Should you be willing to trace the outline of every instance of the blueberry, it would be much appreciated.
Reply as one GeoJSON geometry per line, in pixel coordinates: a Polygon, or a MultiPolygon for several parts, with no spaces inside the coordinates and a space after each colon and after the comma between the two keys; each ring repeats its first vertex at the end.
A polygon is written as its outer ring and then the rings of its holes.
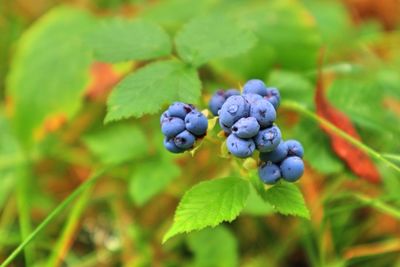
{"type": "Polygon", "coordinates": [[[244,94],[243,96],[250,105],[251,105],[257,101],[264,98],[261,98],[263,97],[257,94],[250,93],[248,94],[244,94]]]}
{"type": "Polygon", "coordinates": [[[255,145],[253,140],[251,139],[242,139],[238,137],[231,133],[228,137],[226,142],[228,150],[234,155],[240,158],[243,158],[250,157],[253,153],[255,149],[255,145]]]}
{"type": "Polygon", "coordinates": [[[231,96],[236,95],[240,95],[240,91],[236,89],[229,89],[225,91],[225,95],[224,93],[226,99],[230,97],[231,96]]]}
{"type": "Polygon", "coordinates": [[[195,136],[188,131],[186,130],[179,134],[174,138],[174,142],[178,148],[185,149],[185,150],[190,148],[193,147],[195,140],[195,136]]]}
{"type": "Polygon", "coordinates": [[[232,133],[236,135],[237,137],[242,138],[251,138],[257,135],[258,131],[259,131],[260,127],[257,121],[254,117],[248,117],[246,118],[242,118],[237,121],[231,128],[232,133]]]}
{"type": "Polygon", "coordinates": [[[267,94],[263,97],[266,99],[274,106],[275,110],[279,107],[280,101],[280,94],[278,89],[276,88],[274,88],[270,87],[272,88],[267,88],[267,94]]]}
{"type": "Polygon", "coordinates": [[[264,82],[261,80],[257,79],[253,79],[246,82],[243,88],[243,94],[253,93],[254,94],[258,94],[262,96],[265,96],[267,93],[267,89],[264,82]]]}
{"type": "Polygon", "coordinates": [[[286,143],[287,142],[281,141],[277,147],[273,150],[270,152],[268,152],[260,153],[260,160],[264,162],[270,161],[274,163],[278,163],[282,161],[287,157],[288,153],[288,147],[286,143]]]}
{"type": "Polygon", "coordinates": [[[186,129],[193,134],[197,136],[202,136],[206,134],[208,125],[208,121],[206,117],[200,112],[196,110],[194,110],[187,114],[185,118],[186,129]]]}
{"type": "Polygon", "coordinates": [[[258,150],[261,152],[268,152],[273,150],[278,146],[281,141],[281,133],[278,127],[274,126],[271,127],[260,131],[259,132],[255,138],[255,142],[258,150]]]}
{"type": "Polygon", "coordinates": [[[170,138],[175,136],[185,130],[185,124],[183,120],[179,118],[173,117],[171,117],[163,121],[161,128],[162,132],[165,136],[170,138]]]}
{"type": "Polygon", "coordinates": [[[300,142],[296,140],[287,140],[285,142],[288,148],[288,155],[291,156],[296,156],[302,158],[303,158],[304,152],[304,150],[300,142]]]}
{"type": "Polygon", "coordinates": [[[209,108],[214,116],[216,116],[218,115],[218,111],[220,110],[226,99],[225,96],[225,92],[222,90],[218,90],[211,98],[209,102],[209,108]]]}
{"type": "Polygon", "coordinates": [[[260,99],[251,105],[250,112],[250,116],[256,118],[261,127],[264,128],[272,125],[272,124],[276,119],[276,112],[272,104],[268,102],[268,101],[264,99],[260,99]]]}
{"type": "Polygon", "coordinates": [[[269,184],[271,185],[276,183],[281,177],[281,172],[279,168],[276,164],[274,164],[271,162],[266,162],[268,163],[264,163],[259,167],[258,172],[260,178],[265,184],[269,184]]]}
{"type": "Polygon", "coordinates": [[[304,165],[303,161],[300,157],[294,156],[293,157],[289,157],[287,158],[281,163],[280,168],[282,175],[283,179],[290,182],[294,182],[296,181],[303,175],[304,171],[304,165]]]}
{"type": "Polygon", "coordinates": [[[250,109],[250,105],[249,104],[242,96],[238,95],[235,95],[228,98],[221,108],[219,112],[219,119],[222,124],[227,127],[231,127],[236,121],[243,117],[248,117],[250,109]]]}
{"type": "Polygon", "coordinates": [[[169,121],[167,120],[171,117],[170,116],[168,112],[168,110],[164,112],[163,112],[161,116],[160,117],[160,124],[161,124],[166,121],[169,121]]]}
{"type": "Polygon", "coordinates": [[[177,117],[183,119],[185,119],[185,116],[193,110],[194,108],[192,105],[183,103],[181,102],[174,102],[173,104],[169,106],[168,112],[171,117],[177,117]]]}
{"type": "Polygon", "coordinates": [[[169,151],[173,153],[180,153],[184,152],[184,149],[182,149],[176,146],[176,143],[175,145],[174,140],[169,138],[165,137],[164,142],[164,147],[169,151]]]}

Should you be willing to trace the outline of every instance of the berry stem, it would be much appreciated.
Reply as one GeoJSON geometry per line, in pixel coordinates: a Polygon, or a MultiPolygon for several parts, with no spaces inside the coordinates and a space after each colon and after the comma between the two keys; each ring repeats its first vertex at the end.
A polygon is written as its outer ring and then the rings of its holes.
{"type": "Polygon", "coordinates": [[[0,266],[1,267],[5,267],[9,265],[17,256],[33,239],[37,237],[38,234],[56,217],[77,197],[87,189],[91,187],[97,180],[99,178],[105,173],[105,169],[101,169],[96,171],[84,182],[80,185],[66,198],[37,226],[23,241],[4,261],[0,266]]]}
{"type": "Polygon", "coordinates": [[[378,152],[356,139],[331,123],[330,122],[311,111],[301,104],[294,101],[283,101],[281,104],[282,107],[296,111],[301,113],[305,115],[318,122],[336,134],[343,138],[350,143],[368,154],[372,157],[386,164],[387,166],[400,173],[400,167],[399,167],[391,161],[387,159],[382,155],[378,152]]]}

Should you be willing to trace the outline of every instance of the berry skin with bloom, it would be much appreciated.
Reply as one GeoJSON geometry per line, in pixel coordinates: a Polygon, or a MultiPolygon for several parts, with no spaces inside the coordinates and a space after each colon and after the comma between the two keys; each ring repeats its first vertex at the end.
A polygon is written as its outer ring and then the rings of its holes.
{"type": "Polygon", "coordinates": [[[238,137],[233,134],[230,134],[227,139],[226,144],[229,151],[231,153],[237,157],[242,158],[246,158],[252,156],[253,153],[255,149],[255,145],[253,140],[251,139],[242,139],[238,137]]]}
{"type": "Polygon", "coordinates": [[[206,117],[200,112],[196,110],[194,110],[185,116],[185,125],[187,130],[193,134],[197,136],[202,136],[206,134],[208,125],[208,121],[206,117]]]}
{"type": "Polygon", "coordinates": [[[263,128],[271,126],[276,119],[276,112],[272,104],[268,102],[268,101],[264,99],[260,99],[251,105],[250,112],[250,116],[256,118],[261,128],[263,128]]]}
{"type": "Polygon", "coordinates": [[[190,131],[185,130],[179,134],[174,138],[174,142],[178,148],[180,148],[186,150],[192,148],[194,144],[196,139],[194,135],[189,132],[190,131]]]}
{"type": "Polygon", "coordinates": [[[265,96],[267,93],[267,88],[265,84],[262,80],[256,79],[252,79],[248,81],[247,81],[243,87],[243,94],[250,94],[248,93],[257,94],[263,96],[265,96]]]}
{"type": "Polygon", "coordinates": [[[280,99],[281,99],[279,91],[277,88],[269,87],[271,88],[267,88],[267,94],[263,97],[267,100],[274,106],[275,110],[277,110],[280,104],[280,99]]]}
{"type": "Polygon", "coordinates": [[[271,162],[267,162],[265,163],[264,163],[259,167],[258,172],[260,178],[265,184],[269,184],[270,185],[274,184],[281,178],[281,174],[279,166],[271,162]]]}
{"type": "Polygon", "coordinates": [[[288,155],[291,156],[296,156],[302,158],[303,158],[304,152],[304,151],[303,147],[299,141],[290,139],[292,140],[286,140],[285,142],[288,148],[288,155]]]}
{"type": "Polygon", "coordinates": [[[173,104],[169,106],[168,111],[169,116],[172,117],[177,117],[182,119],[183,120],[184,120],[187,114],[191,112],[194,108],[192,105],[187,104],[180,102],[174,102],[173,104]]]}
{"type": "Polygon", "coordinates": [[[240,92],[236,89],[229,89],[225,91],[223,90],[218,90],[214,93],[209,102],[209,108],[214,116],[217,116],[219,111],[224,103],[225,103],[226,99],[234,95],[240,95],[240,92]]]}
{"type": "Polygon", "coordinates": [[[184,152],[184,149],[182,149],[176,146],[175,142],[174,142],[173,138],[169,138],[165,137],[163,143],[165,148],[169,151],[173,153],[180,153],[184,152]]]}
{"type": "Polygon", "coordinates": [[[225,92],[222,90],[218,90],[211,98],[209,102],[209,108],[214,116],[217,116],[219,111],[226,100],[225,96],[225,92]]]}
{"type": "Polygon", "coordinates": [[[277,147],[273,150],[270,152],[268,152],[260,153],[260,159],[261,161],[266,162],[270,161],[273,163],[279,163],[282,161],[287,157],[288,153],[288,148],[286,142],[282,141],[281,141],[277,147]]]}
{"type": "Polygon", "coordinates": [[[251,138],[255,136],[256,136],[259,131],[260,127],[257,121],[254,117],[249,117],[245,118],[242,118],[237,121],[231,128],[232,133],[236,135],[237,137],[246,139],[247,138],[251,138]]]}
{"type": "Polygon", "coordinates": [[[257,149],[261,152],[269,152],[273,150],[278,146],[281,141],[281,133],[278,127],[274,126],[262,130],[261,129],[255,138],[254,137],[256,145],[257,149]]]}
{"type": "Polygon", "coordinates": [[[171,117],[163,121],[163,122],[161,126],[162,133],[167,137],[170,138],[175,136],[185,130],[185,125],[184,121],[180,118],[175,117],[171,117]]]}
{"type": "Polygon", "coordinates": [[[164,112],[163,112],[161,116],[160,117],[160,124],[162,125],[163,122],[168,121],[168,120],[170,117],[168,111],[168,110],[164,112]]]}
{"type": "Polygon", "coordinates": [[[290,182],[294,182],[298,180],[303,175],[304,171],[304,165],[303,161],[300,157],[294,156],[290,156],[292,157],[288,157],[281,163],[280,168],[283,179],[290,182]]]}
{"type": "Polygon", "coordinates": [[[230,127],[237,121],[241,118],[250,116],[249,115],[250,109],[250,104],[243,98],[244,97],[239,95],[235,95],[228,98],[221,108],[219,112],[219,120],[220,124],[225,126],[226,127],[230,127]]]}
{"type": "Polygon", "coordinates": [[[261,99],[263,99],[263,97],[257,94],[249,93],[247,94],[243,94],[243,96],[247,102],[251,105],[255,103],[257,101],[261,99]]]}

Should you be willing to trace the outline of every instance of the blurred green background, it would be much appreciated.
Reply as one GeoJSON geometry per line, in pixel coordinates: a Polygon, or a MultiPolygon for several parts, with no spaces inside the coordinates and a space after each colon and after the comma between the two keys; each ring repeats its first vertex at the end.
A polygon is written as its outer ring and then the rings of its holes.
{"type": "Polygon", "coordinates": [[[234,222],[176,237],[161,245],[161,239],[171,224],[175,208],[185,191],[200,181],[231,175],[242,175],[234,160],[221,157],[220,143],[204,142],[196,154],[171,155],[164,150],[159,125],[159,114],[168,104],[165,97],[146,115],[105,124],[107,97],[119,80],[150,62],[146,59],[110,64],[94,53],[104,35],[92,35],[103,21],[115,17],[142,19],[159,25],[173,38],[190,19],[206,15],[227,16],[243,29],[250,30],[258,40],[250,50],[232,57],[215,58],[200,67],[201,96],[196,97],[198,106],[205,110],[209,98],[216,89],[238,87],[250,78],[261,78],[269,85],[279,87],[283,99],[297,102],[315,112],[315,94],[318,69],[322,68],[327,100],[351,120],[364,143],[395,164],[400,165],[400,2],[396,0],[345,0],[341,1],[303,0],[248,1],[234,0],[151,0],[0,0],[0,263],[4,260],[52,210],[94,171],[102,166],[115,165],[94,187],[85,191],[44,229],[9,266],[244,266],[248,267],[289,266],[400,266],[400,175],[380,161],[374,161],[381,177],[381,183],[372,184],[353,173],[331,148],[330,138],[315,121],[283,106],[279,111],[278,121],[285,138],[299,138],[305,147],[306,173],[298,184],[310,210],[311,220],[279,215],[252,190],[244,211],[234,222]]]}

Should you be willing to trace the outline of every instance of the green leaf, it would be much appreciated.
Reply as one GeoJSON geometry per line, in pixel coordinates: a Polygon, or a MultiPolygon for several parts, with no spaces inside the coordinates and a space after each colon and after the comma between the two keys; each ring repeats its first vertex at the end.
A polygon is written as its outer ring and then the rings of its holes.
{"type": "Polygon", "coordinates": [[[240,24],[245,26],[254,31],[261,45],[272,47],[275,55],[276,55],[274,64],[278,64],[282,68],[302,70],[315,67],[320,46],[321,40],[315,24],[300,2],[296,2],[289,0],[281,0],[277,1],[261,1],[241,6],[237,5],[234,15],[240,20],[240,24]]]}
{"type": "Polygon", "coordinates": [[[226,227],[220,226],[213,229],[204,229],[200,231],[189,234],[187,239],[190,250],[194,253],[194,267],[205,267],[214,266],[225,267],[238,266],[238,246],[236,238],[234,236],[226,227]]]}
{"type": "Polygon", "coordinates": [[[165,27],[168,31],[173,33],[177,31],[182,25],[184,23],[196,16],[205,12],[209,9],[210,4],[213,4],[213,0],[191,1],[189,5],[187,0],[168,0],[164,1],[159,1],[155,2],[150,5],[145,5],[143,9],[139,15],[144,18],[155,22],[165,27]]]}
{"type": "Polygon", "coordinates": [[[177,35],[175,40],[178,53],[181,58],[185,61],[196,66],[199,66],[214,59],[234,56],[246,52],[255,45],[256,40],[252,33],[242,30],[231,20],[221,15],[215,15],[211,16],[201,17],[194,19],[185,25],[177,35]]]}
{"type": "MultiPolygon", "coordinates": [[[[255,216],[263,216],[268,215],[274,212],[274,210],[271,205],[262,198],[255,189],[254,186],[250,186],[250,192],[246,205],[243,210],[243,214],[247,214],[255,216]]],[[[259,180],[258,176],[257,179],[259,180]]]]}
{"type": "Polygon", "coordinates": [[[161,192],[169,183],[180,175],[180,168],[173,162],[171,157],[163,156],[161,159],[149,160],[141,164],[133,174],[130,180],[129,189],[130,196],[137,205],[141,206],[145,204],[153,197],[157,194],[161,192]]]}
{"type": "Polygon", "coordinates": [[[104,164],[118,164],[139,158],[146,154],[148,148],[147,144],[147,140],[143,132],[137,127],[133,125],[121,124],[108,126],[94,133],[84,137],[84,141],[94,155],[100,159],[104,164]]]}
{"type": "Polygon", "coordinates": [[[214,227],[224,221],[232,222],[237,217],[245,205],[249,192],[249,183],[243,179],[237,178],[223,178],[214,180],[202,182],[196,185],[185,193],[175,213],[173,225],[165,235],[162,242],[165,242],[177,234],[202,229],[208,226],[214,227]]]}
{"type": "Polygon", "coordinates": [[[286,182],[280,182],[267,190],[265,193],[265,198],[277,212],[286,215],[293,215],[303,217],[309,220],[310,216],[309,211],[306,205],[303,197],[301,192],[296,185],[286,182]]]}
{"type": "Polygon", "coordinates": [[[169,36],[162,28],[155,24],[144,21],[131,21],[126,19],[118,18],[101,21],[98,26],[89,37],[89,42],[94,51],[96,58],[101,61],[110,62],[117,62],[131,60],[146,60],[168,55],[171,53],[172,45],[169,36]]]}
{"type": "Polygon", "coordinates": [[[7,80],[7,92],[13,104],[13,122],[19,137],[27,147],[33,142],[33,132],[39,128],[46,118],[56,115],[60,115],[69,118],[74,115],[80,105],[84,89],[89,77],[89,68],[91,61],[91,53],[85,46],[82,39],[93,25],[93,19],[87,13],[73,8],[62,7],[54,9],[33,24],[31,28],[23,34],[18,43],[7,80]]]}
{"type": "Polygon", "coordinates": [[[181,101],[185,102],[196,103],[200,96],[201,86],[196,70],[188,67],[178,61],[168,61],[156,62],[148,65],[127,77],[121,82],[116,87],[109,98],[108,103],[108,112],[106,118],[106,122],[127,118],[132,116],[139,117],[145,114],[158,112],[161,108],[163,104],[175,101],[181,101]]]}

